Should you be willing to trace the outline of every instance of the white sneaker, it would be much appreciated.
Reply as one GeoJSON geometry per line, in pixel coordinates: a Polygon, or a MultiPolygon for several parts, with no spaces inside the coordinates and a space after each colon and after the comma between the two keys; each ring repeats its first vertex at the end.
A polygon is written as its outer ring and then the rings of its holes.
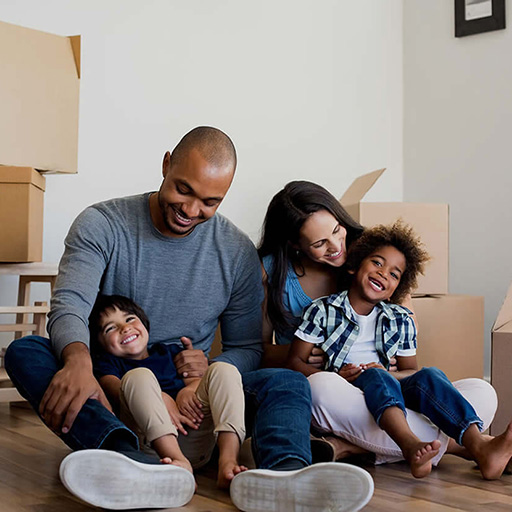
{"type": "Polygon", "coordinates": [[[60,466],[60,478],[65,487],[75,496],[92,505],[108,509],[168,508],[181,507],[190,501],[195,491],[195,480],[192,474],[184,468],[167,464],[143,464],[114,451],[96,449],[76,451],[65,457],[60,466]]]}
{"type": "Polygon", "coordinates": [[[368,472],[356,466],[342,463],[318,463],[296,471],[249,470],[235,476],[230,487],[231,498],[236,507],[245,512],[355,512],[364,507],[370,500],[373,494],[374,486],[372,478],[368,472]]]}

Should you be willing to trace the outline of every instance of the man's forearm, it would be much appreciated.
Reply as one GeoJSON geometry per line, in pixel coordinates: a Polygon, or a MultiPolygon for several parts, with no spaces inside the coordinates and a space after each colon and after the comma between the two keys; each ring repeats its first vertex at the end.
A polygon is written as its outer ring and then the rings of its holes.
{"type": "Polygon", "coordinates": [[[85,344],[81,342],[72,342],[65,347],[61,353],[62,361],[64,365],[80,365],[81,368],[89,368],[92,374],[92,362],[89,350],[85,344]]]}
{"type": "Polygon", "coordinates": [[[258,369],[260,364],[262,353],[262,347],[260,343],[242,348],[230,348],[226,350],[220,355],[213,359],[213,361],[219,361],[226,362],[235,366],[239,371],[241,373],[258,369]]]}

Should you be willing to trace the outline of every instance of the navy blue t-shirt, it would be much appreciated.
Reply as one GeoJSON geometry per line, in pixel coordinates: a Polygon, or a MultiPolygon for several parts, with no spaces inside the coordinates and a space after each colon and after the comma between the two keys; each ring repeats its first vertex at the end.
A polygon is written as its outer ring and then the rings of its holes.
{"type": "Polygon", "coordinates": [[[172,358],[184,349],[176,344],[169,344],[157,343],[148,347],[149,357],[141,360],[137,360],[118,357],[108,353],[102,352],[94,358],[94,373],[97,378],[108,375],[113,375],[120,379],[130,370],[141,367],[147,368],[153,372],[159,383],[163,391],[169,394],[172,398],[176,398],[177,393],[185,386],[183,380],[178,374],[172,358]]]}

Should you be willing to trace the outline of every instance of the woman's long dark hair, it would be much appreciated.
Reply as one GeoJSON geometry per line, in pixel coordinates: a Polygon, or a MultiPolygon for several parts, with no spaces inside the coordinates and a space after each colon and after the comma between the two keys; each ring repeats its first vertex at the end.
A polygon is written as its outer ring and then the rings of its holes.
{"type": "Polygon", "coordinates": [[[283,307],[283,293],[289,262],[301,273],[305,272],[296,250],[291,246],[298,243],[300,230],[309,216],[320,210],[325,210],[331,213],[347,231],[346,243],[347,249],[353,241],[359,237],[363,230],[362,226],[353,220],[333,195],[320,185],[306,181],[292,181],[273,197],[268,207],[262,229],[262,234],[258,250],[260,258],[269,255],[273,256],[272,277],[268,276],[267,293],[267,312],[270,320],[275,330],[282,331],[290,326],[290,314],[283,307]]]}

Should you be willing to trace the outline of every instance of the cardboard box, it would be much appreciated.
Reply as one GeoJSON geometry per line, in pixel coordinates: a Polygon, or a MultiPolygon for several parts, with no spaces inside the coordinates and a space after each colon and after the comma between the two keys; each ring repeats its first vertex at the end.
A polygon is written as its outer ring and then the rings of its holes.
{"type": "Polygon", "coordinates": [[[45,184],[45,178],[33,168],[27,167],[18,167],[0,166],[0,262],[33,262],[42,260],[43,216],[43,208],[45,184]]]}
{"type": "Polygon", "coordinates": [[[417,355],[419,367],[426,366],[437,367],[444,371],[451,381],[472,377],[483,378],[484,374],[484,298],[479,296],[459,295],[444,295],[420,297],[413,298],[412,303],[418,322],[418,344],[417,355]]]}
{"type": "Polygon", "coordinates": [[[498,409],[490,430],[492,435],[498,435],[502,433],[512,419],[512,285],[511,285],[501,309],[491,331],[491,383],[498,395],[498,409]]]}
{"type": "Polygon", "coordinates": [[[420,237],[430,255],[431,259],[426,268],[426,274],[418,278],[418,287],[413,294],[418,295],[448,294],[449,244],[449,220],[448,205],[444,204],[411,203],[401,202],[362,202],[364,197],[384,171],[384,168],[359,177],[351,185],[340,200],[344,207],[351,216],[365,227],[369,227],[379,224],[390,224],[400,218],[406,223],[412,226],[415,231],[420,237]]]}
{"type": "Polygon", "coordinates": [[[0,97],[2,101],[0,120],[0,164],[12,166],[31,167],[43,171],[66,173],[77,173],[79,92],[80,56],[80,36],[64,37],[0,22],[0,97]]]}

